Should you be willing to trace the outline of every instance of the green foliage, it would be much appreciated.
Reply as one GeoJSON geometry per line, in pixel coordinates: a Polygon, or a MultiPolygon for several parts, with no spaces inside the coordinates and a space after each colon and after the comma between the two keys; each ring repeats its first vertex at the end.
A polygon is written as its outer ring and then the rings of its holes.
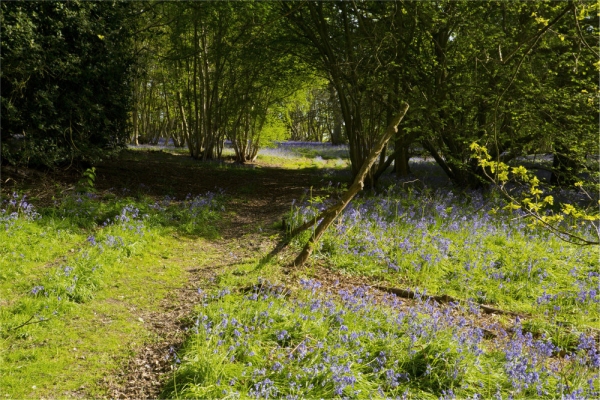
{"type": "Polygon", "coordinates": [[[3,135],[2,158],[4,163],[42,165],[52,167],[77,161],[93,162],[121,147],[127,135],[127,116],[130,94],[128,89],[129,73],[132,58],[127,21],[129,5],[123,2],[99,2],[70,1],[66,2],[3,2],[1,6],[2,44],[1,100],[3,135]]]}
{"type": "Polygon", "coordinates": [[[304,86],[286,100],[286,106],[283,114],[283,118],[288,132],[287,139],[294,141],[303,141],[322,142],[329,141],[333,144],[343,144],[343,139],[341,136],[341,118],[338,110],[339,106],[335,95],[335,91],[332,86],[322,79],[315,79],[306,82],[304,86]],[[335,131],[339,131],[339,137],[335,137],[335,131]]]}
{"type": "Polygon", "coordinates": [[[77,191],[81,193],[92,193],[95,191],[94,186],[96,178],[96,170],[94,166],[85,170],[82,174],[82,179],[78,183],[77,187],[77,191]]]}
{"type": "Polygon", "coordinates": [[[287,132],[286,127],[282,120],[276,116],[273,112],[269,112],[266,119],[265,123],[260,134],[260,147],[273,147],[276,141],[280,141],[285,140],[287,132]]]}
{"type": "MultiPolygon", "coordinates": [[[[417,143],[433,156],[453,182],[463,187],[481,185],[482,170],[470,157],[469,143],[479,141],[493,157],[505,163],[524,154],[553,153],[552,184],[573,185],[581,174],[596,170],[588,165],[588,155],[599,153],[595,133],[598,117],[597,50],[592,45],[598,32],[595,20],[598,5],[591,2],[476,2],[463,0],[435,2],[288,3],[257,2],[135,3],[119,2],[5,2],[2,6],[2,86],[3,162],[51,165],[97,160],[123,146],[128,138],[134,143],[157,143],[161,137],[187,149],[195,159],[222,158],[225,138],[232,141],[238,163],[256,159],[258,148],[283,134],[279,120],[284,123],[293,139],[348,141],[352,170],[355,174],[403,100],[412,105],[388,157],[408,158],[411,144],[417,143]]],[[[375,167],[385,165],[383,157],[375,167]]]]}
{"type": "MultiPolygon", "coordinates": [[[[555,198],[541,187],[539,179],[521,165],[517,167],[511,167],[503,162],[493,161],[485,148],[476,143],[472,143],[470,147],[474,153],[474,157],[488,179],[493,182],[499,191],[508,202],[504,209],[511,210],[523,210],[532,221],[532,226],[538,225],[548,229],[569,242],[586,245],[600,245],[600,229],[596,221],[600,220],[597,204],[584,208],[573,202],[565,202],[555,203],[555,198]],[[583,237],[576,232],[587,224],[589,230],[596,233],[595,238],[583,237]],[[525,187],[518,191],[507,188],[511,182],[515,182],[525,187]]],[[[583,188],[584,184],[580,181],[574,184],[588,199],[595,203],[590,195],[583,188]]]]}
{"type": "Polygon", "coordinates": [[[520,155],[550,151],[555,156],[554,177],[555,183],[568,183],[586,167],[586,155],[598,153],[596,132],[598,109],[597,52],[589,43],[595,43],[598,30],[595,18],[597,6],[590,2],[511,2],[442,1],[438,2],[414,2],[308,3],[284,8],[287,17],[307,48],[302,55],[330,80],[338,94],[349,144],[353,173],[357,172],[376,138],[382,134],[390,117],[402,99],[411,105],[396,142],[397,150],[407,151],[411,143],[418,142],[432,155],[452,181],[463,188],[481,186],[481,172],[470,156],[469,144],[477,140],[485,144],[493,157],[502,156],[504,163],[520,155]]]}

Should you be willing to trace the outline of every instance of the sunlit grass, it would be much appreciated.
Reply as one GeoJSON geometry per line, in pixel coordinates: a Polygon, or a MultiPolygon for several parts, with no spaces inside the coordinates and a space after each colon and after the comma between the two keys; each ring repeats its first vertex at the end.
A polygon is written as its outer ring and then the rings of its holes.
{"type": "Polygon", "coordinates": [[[157,309],[159,302],[175,287],[182,285],[187,277],[179,259],[168,259],[172,251],[186,253],[189,240],[173,238],[173,234],[193,237],[195,241],[219,236],[215,225],[223,206],[221,196],[210,193],[181,201],[165,198],[156,200],[78,194],[65,196],[52,207],[37,210],[21,195],[15,193],[2,200],[0,226],[0,396],[14,398],[73,396],[75,392],[102,395],[101,378],[112,373],[121,366],[126,356],[152,338],[141,317],[144,312],[157,309]]]}
{"type": "Polygon", "coordinates": [[[301,169],[305,168],[318,169],[331,169],[340,170],[349,168],[348,149],[346,145],[334,146],[328,143],[298,142],[278,142],[272,147],[260,149],[257,159],[259,162],[277,166],[288,169],[301,169]]]}
{"type": "Polygon", "coordinates": [[[555,358],[559,349],[544,336],[538,339],[523,331],[518,323],[510,333],[502,329],[496,331],[500,338],[495,342],[484,338],[484,330],[471,309],[455,304],[442,308],[423,297],[408,305],[393,295],[377,299],[365,286],[351,290],[323,286],[317,280],[301,279],[298,286],[286,287],[259,279],[253,286],[246,286],[250,279],[239,278],[236,285],[223,285],[213,292],[205,294],[204,303],[193,320],[191,334],[183,349],[173,352],[171,356],[177,370],[162,394],[168,398],[388,398],[398,397],[412,399],[513,397],[518,398],[554,398],[558,395],[595,396],[596,367],[599,356],[592,338],[584,335],[577,338],[577,346],[571,350],[568,361],[555,358]]]}

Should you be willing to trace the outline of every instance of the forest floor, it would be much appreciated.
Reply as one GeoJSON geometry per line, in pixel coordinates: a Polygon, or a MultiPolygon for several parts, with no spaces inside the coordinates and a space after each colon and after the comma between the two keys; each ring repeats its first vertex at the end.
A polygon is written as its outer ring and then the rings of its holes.
{"type": "MultiPolygon", "coordinates": [[[[226,211],[218,224],[218,238],[208,241],[188,236],[179,237],[181,245],[172,261],[176,262],[185,270],[186,280],[178,287],[173,287],[168,296],[162,299],[157,310],[136,310],[153,339],[136,349],[125,362],[122,369],[102,378],[99,386],[104,387],[108,398],[156,398],[161,392],[162,377],[171,371],[173,363],[168,354],[180,346],[185,338],[187,325],[199,300],[197,291],[210,285],[219,275],[241,264],[258,260],[274,249],[283,233],[282,218],[290,209],[292,202],[301,198],[312,188],[325,185],[321,172],[315,168],[294,169],[284,168],[269,162],[258,162],[242,165],[226,162],[201,163],[184,155],[162,151],[148,151],[130,150],[115,159],[105,161],[96,166],[95,190],[100,193],[108,191],[126,196],[138,191],[158,200],[166,196],[181,200],[190,194],[195,195],[210,192],[223,192],[227,199],[226,211]]],[[[54,199],[74,190],[82,173],[72,169],[41,172],[37,170],[7,167],[2,169],[2,190],[7,194],[14,190],[25,191],[41,205],[50,205],[54,199]]],[[[89,393],[84,388],[64,394],[76,397],[88,397],[89,393]]],[[[285,257],[285,250],[279,257],[285,257]]],[[[313,195],[319,194],[315,188],[313,195]]]]}
{"type": "Polygon", "coordinates": [[[149,194],[158,198],[167,195],[182,199],[190,193],[195,194],[223,190],[228,200],[226,217],[219,222],[219,238],[210,242],[210,246],[206,249],[206,242],[187,241],[186,251],[179,255],[183,265],[193,257],[209,259],[202,268],[196,268],[193,263],[186,266],[187,282],[162,301],[161,310],[145,313],[144,320],[150,323],[156,339],[143,347],[128,360],[126,368],[105,380],[110,398],[157,398],[161,392],[162,377],[170,372],[173,364],[172,359],[166,356],[171,348],[178,350],[185,338],[185,330],[199,301],[197,289],[204,289],[221,274],[243,263],[259,259],[274,249],[283,232],[281,222],[285,213],[289,211],[292,201],[300,199],[309,188],[320,183],[318,171],[302,169],[286,169],[260,162],[243,165],[230,163],[205,166],[184,156],[155,151],[136,154],[134,158],[105,163],[98,167],[98,188],[103,189],[113,188],[117,191],[142,185],[149,188],[149,194]]]}
{"type": "MultiPolygon", "coordinates": [[[[355,331],[373,360],[347,364],[360,367],[355,384],[343,386],[328,376],[313,397],[328,398],[339,392],[353,397],[396,397],[411,392],[417,398],[439,398],[447,388],[464,390],[457,397],[472,396],[481,386],[484,399],[499,390],[511,394],[519,378],[506,378],[513,370],[503,348],[519,341],[534,353],[550,339],[552,350],[538,363],[536,355],[528,368],[545,368],[546,362],[566,364],[561,373],[592,395],[597,377],[589,366],[597,361],[599,352],[588,349],[588,335],[597,343],[597,249],[572,248],[543,232],[532,231],[520,222],[495,216],[494,201],[474,192],[460,198],[444,188],[444,179],[423,160],[413,164],[415,177],[406,182],[390,180],[391,185],[378,196],[362,196],[322,241],[323,246],[303,268],[289,268],[302,240],[281,248],[286,216],[297,218],[302,210],[321,208],[349,177],[340,157],[287,157],[276,152],[244,166],[229,162],[199,162],[179,152],[135,149],[96,165],[93,193],[76,193],[83,174],[75,169],[45,172],[28,169],[2,168],[2,206],[0,248],[0,398],[101,398],[218,397],[222,394],[257,396],[266,367],[273,378],[282,373],[270,353],[281,350],[290,360],[285,368],[296,368],[304,359],[290,357],[308,337],[326,344],[324,352],[347,352],[346,330],[355,331]],[[471,369],[442,387],[421,372],[422,360],[400,346],[414,329],[439,333],[415,339],[426,349],[452,342],[471,357],[495,357],[484,374],[471,369]],[[202,338],[197,348],[199,317],[214,311],[215,335],[236,345],[239,337],[216,328],[250,317],[260,311],[260,306],[284,318],[247,335],[266,335],[238,354],[228,363],[215,339],[202,338]],[[410,380],[380,386],[383,372],[372,369],[384,352],[414,375],[410,380]],[[316,305],[339,303],[338,318],[350,309],[344,324],[316,305]],[[300,343],[293,345],[273,338],[293,329],[300,343]],[[407,323],[385,328],[396,313],[414,316],[407,323]],[[272,288],[283,288],[292,298],[276,297],[266,300],[272,288]],[[215,360],[221,360],[218,374],[231,375],[226,384],[215,378],[215,360]],[[250,292],[264,294],[263,304],[249,304],[250,292]],[[32,218],[22,194],[43,214],[32,218]],[[579,363],[575,369],[561,359],[567,354],[579,363]],[[390,331],[383,342],[366,338],[390,331]],[[371,246],[376,240],[385,253],[373,253],[371,246]],[[437,192],[416,181],[434,182],[437,192]],[[304,312],[322,316],[306,322],[304,312]],[[193,230],[183,224],[191,214],[193,230]],[[354,306],[370,303],[365,312],[354,306]],[[394,216],[384,214],[394,204],[394,216]]],[[[451,376],[460,369],[474,368],[473,360],[432,365],[438,377],[451,376]]],[[[544,381],[549,394],[557,389],[555,378],[544,381]]],[[[530,398],[535,393],[526,387],[514,393],[530,398]]],[[[327,375],[338,367],[332,364],[321,372],[327,375]]],[[[277,390],[295,386],[284,381],[277,390]]],[[[201,333],[214,331],[208,324],[201,333]]],[[[270,390],[260,396],[273,397],[270,390]]]]}

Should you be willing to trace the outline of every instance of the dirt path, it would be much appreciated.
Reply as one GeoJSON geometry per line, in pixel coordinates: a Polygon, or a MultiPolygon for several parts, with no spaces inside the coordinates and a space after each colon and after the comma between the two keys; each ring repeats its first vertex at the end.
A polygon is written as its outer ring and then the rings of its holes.
{"type": "Polygon", "coordinates": [[[277,224],[289,209],[293,200],[302,197],[306,189],[320,179],[315,172],[274,168],[257,165],[241,166],[229,165],[225,167],[217,164],[203,165],[186,157],[157,152],[130,152],[117,161],[109,162],[97,167],[97,187],[101,190],[110,189],[118,193],[139,190],[147,195],[155,197],[171,196],[181,200],[189,193],[195,195],[222,189],[229,199],[224,219],[220,225],[220,239],[199,242],[185,237],[187,252],[185,260],[192,254],[205,258],[202,269],[182,262],[182,267],[186,269],[189,279],[185,286],[172,292],[170,296],[163,301],[159,312],[146,312],[142,317],[151,327],[155,340],[141,348],[129,359],[126,367],[116,376],[105,377],[103,384],[111,398],[157,398],[160,394],[162,379],[172,370],[173,358],[168,356],[181,347],[186,335],[186,322],[191,318],[198,299],[198,288],[206,288],[214,278],[240,262],[265,255],[274,248],[277,242],[275,238],[283,232],[277,224]]]}
{"type": "MultiPolygon", "coordinates": [[[[277,224],[289,209],[293,200],[301,198],[307,189],[321,184],[322,177],[318,170],[293,170],[258,164],[244,165],[198,162],[187,156],[158,151],[125,151],[116,159],[106,161],[96,166],[95,188],[101,193],[109,191],[121,196],[147,196],[158,199],[168,196],[182,201],[188,195],[202,195],[209,191],[223,191],[228,201],[219,229],[220,238],[216,240],[197,239],[180,236],[186,252],[180,255],[180,264],[188,276],[187,284],[179,288],[174,288],[168,297],[164,299],[158,312],[139,310],[142,318],[154,337],[152,342],[138,349],[117,375],[105,377],[100,384],[107,389],[108,398],[154,399],[160,395],[162,379],[172,370],[173,360],[169,355],[181,346],[186,336],[186,326],[199,299],[198,288],[206,289],[214,278],[246,260],[254,260],[269,253],[276,245],[282,230],[277,224]],[[202,261],[194,263],[193,258],[202,261]]],[[[10,187],[25,188],[37,202],[51,206],[54,197],[74,190],[82,173],[73,168],[46,172],[16,168],[2,168],[3,190],[11,191],[10,187]]],[[[75,397],[89,398],[83,389],[70,394],[75,397]]]]}

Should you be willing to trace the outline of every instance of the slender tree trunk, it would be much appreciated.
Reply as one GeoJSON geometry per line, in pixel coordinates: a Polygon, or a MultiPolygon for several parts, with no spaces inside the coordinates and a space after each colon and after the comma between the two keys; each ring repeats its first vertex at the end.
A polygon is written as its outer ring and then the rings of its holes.
{"type": "Polygon", "coordinates": [[[313,225],[320,219],[323,218],[317,227],[313,235],[292,264],[297,267],[303,265],[310,256],[316,244],[326,230],[343,211],[356,194],[363,189],[363,183],[366,176],[392,136],[397,132],[397,127],[408,110],[409,105],[405,102],[401,109],[388,127],[385,133],[375,145],[364,162],[356,175],[353,183],[337,204],[330,208],[314,219],[314,222],[304,228],[306,229],[313,225]]]}
{"type": "Polygon", "coordinates": [[[199,128],[200,119],[199,116],[198,91],[198,77],[197,73],[198,69],[198,53],[199,49],[198,26],[198,20],[195,16],[194,21],[194,45],[193,68],[193,86],[194,108],[194,124],[193,124],[196,147],[195,152],[196,155],[195,158],[199,157],[201,153],[201,136],[199,128]]]}
{"type": "Polygon", "coordinates": [[[202,50],[203,54],[201,67],[200,71],[202,84],[202,97],[201,95],[202,103],[202,132],[203,160],[207,160],[208,154],[206,147],[207,143],[210,139],[211,134],[210,130],[211,126],[211,104],[210,97],[212,92],[211,87],[212,83],[210,77],[210,67],[207,48],[208,44],[209,46],[206,27],[202,27],[202,33],[201,37],[202,43],[202,50]]]}
{"type": "Polygon", "coordinates": [[[163,75],[163,90],[165,105],[165,116],[167,123],[166,132],[167,130],[166,137],[166,143],[168,146],[168,142],[170,138],[172,138],[175,146],[176,145],[177,147],[177,143],[176,138],[173,131],[172,121],[171,121],[169,105],[167,94],[167,89],[165,80],[163,75]]]}
{"type": "Polygon", "coordinates": [[[139,133],[138,122],[138,100],[139,102],[138,93],[137,81],[134,85],[133,98],[132,124],[133,126],[133,134],[132,143],[135,145],[139,145],[138,138],[139,133]]]}
{"type": "Polygon", "coordinates": [[[181,115],[182,121],[182,126],[187,145],[189,150],[192,157],[194,156],[194,148],[190,130],[186,120],[185,112],[183,107],[183,103],[181,99],[181,94],[178,90],[177,94],[177,98],[179,109],[181,115]]]}
{"type": "Polygon", "coordinates": [[[343,143],[342,134],[342,119],[341,112],[339,104],[339,99],[337,98],[334,85],[330,83],[328,86],[330,93],[330,102],[332,107],[333,121],[333,128],[332,132],[331,141],[332,145],[338,145],[343,143]]]}
{"type": "Polygon", "coordinates": [[[399,178],[407,177],[410,173],[409,160],[409,144],[401,130],[399,130],[395,140],[395,160],[394,160],[396,176],[399,178]]]}

